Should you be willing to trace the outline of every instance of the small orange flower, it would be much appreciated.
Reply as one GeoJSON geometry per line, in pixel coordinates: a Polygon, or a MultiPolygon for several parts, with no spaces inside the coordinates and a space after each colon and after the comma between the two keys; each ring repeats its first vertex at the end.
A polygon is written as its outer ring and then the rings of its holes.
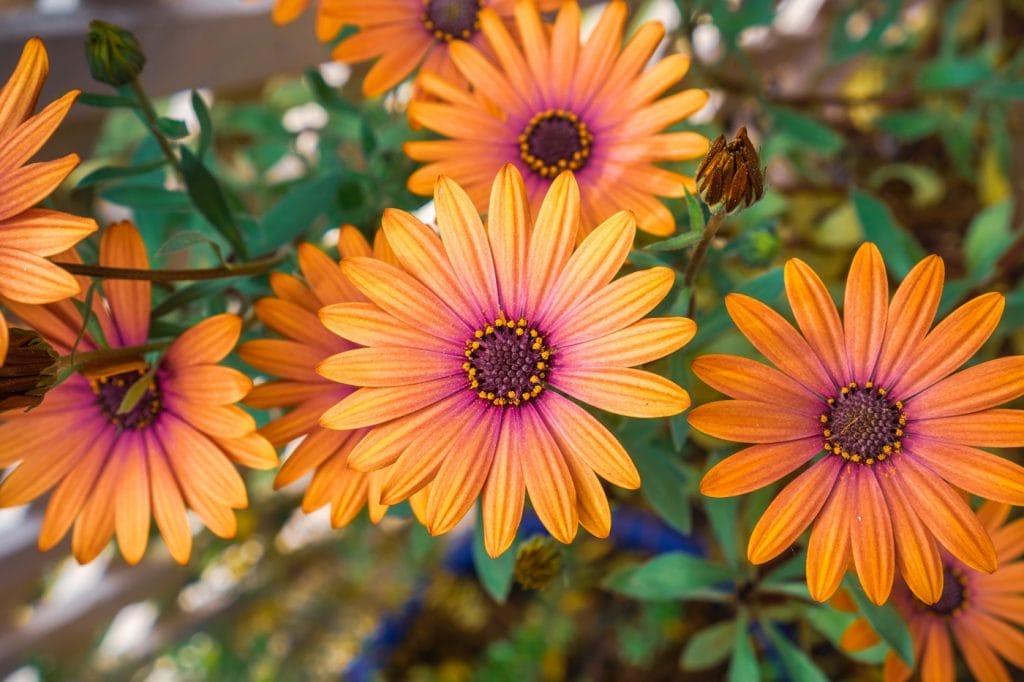
{"type": "Polygon", "coordinates": [[[807,579],[812,597],[824,601],[835,591],[852,558],[865,593],[877,604],[888,598],[897,566],[914,594],[928,604],[942,597],[943,575],[939,544],[972,569],[991,572],[998,566],[991,540],[953,485],[980,496],[1005,503],[1024,505],[1024,467],[973,446],[1004,447],[1024,445],[1024,411],[992,408],[1024,394],[1024,355],[985,362],[951,375],[976,352],[994,331],[1004,308],[1003,296],[991,292],[967,302],[929,331],[940,301],[944,263],[932,255],[915,266],[889,303],[887,278],[880,251],[867,243],[856,254],[848,277],[842,321],[825,285],[805,262],[792,258],[785,267],[786,293],[802,334],[771,308],[744,295],[730,295],[725,302],[732,319],[748,339],[778,370],[739,356],[709,355],[696,359],[692,369],[703,381],[734,399],[702,405],[689,414],[690,425],[713,436],[753,445],[723,460],[705,475],[700,491],[714,497],[742,494],[773,483],[817,457],[815,462],[781,491],[752,532],[747,553],[753,564],[769,561],[790,546],[813,521],[807,556],[807,579]]]}
{"type": "Polygon", "coordinates": [[[644,23],[621,49],[627,12],[626,2],[615,0],[608,4],[587,42],[580,44],[580,8],[576,2],[563,2],[552,30],[542,22],[535,2],[522,0],[515,5],[515,22],[521,41],[515,39],[492,9],[481,12],[481,30],[495,58],[491,58],[474,45],[458,42],[451,45],[451,58],[474,92],[446,77],[424,72],[416,82],[440,102],[414,101],[409,106],[410,120],[452,139],[406,142],[405,151],[412,159],[428,163],[408,179],[410,191],[429,195],[439,174],[449,176],[464,187],[480,211],[486,210],[490,181],[503,165],[513,162],[525,178],[532,209],[536,211],[555,177],[563,170],[573,170],[581,187],[583,233],[621,209],[634,211],[640,229],[659,236],[675,232],[675,219],[658,197],[680,197],[696,188],[692,179],[654,165],[659,162],[700,158],[708,149],[708,139],[694,132],[660,132],[703,107],[708,94],[696,88],[660,98],[686,74],[690,60],[686,55],[673,54],[644,69],[666,32],[659,22],[644,23]]]}
{"type": "MultiPolygon", "coordinates": [[[[241,319],[228,313],[204,320],[178,337],[154,365],[147,364],[143,354],[86,376],[77,373],[46,394],[41,406],[28,413],[8,413],[0,427],[0,466],[22,462],[0,485],[0,507],[24,504],[52,489],[38,540],[42,551],[54,547],[74,524],[72,551],[81,564],[93,560],[116,532],[122,556],[130,563],[139,562],[147,547],[151,513],[173,557],[182,564],[188,562],[192,542],[185,502],[216,535],[233,538],[237,527],[233,510],[247,506],[245,483],[231,462],[262,469],[274,467],[278,461],[272,445],[256,432],[253,418],[234,404],[251,388],[251,381],[238,371],[218,364],[233,348],[241,333],[241,319]],[[140,380],[150,382],[136,402],[125,404],[126,393],[140,380]]],[[[152,286],[145,280],[105,280],[105,300],[94,296],[92,314],[106,344],[113,349],[147,344],[152,286]]],[[[97,350],[100,341],[88,334],[76,340],[85,322],[72,300],[38,306],[9,302],[9,308],[63,354],[97,350]]],[[[148,269],[147,251],[135,226],[120,222],[104,231],[100,247],[101,266],[148,269]]],[[[73,251],[65,257],[78,261],[73,251]]]]}
{"type": "MultiPolygon", "coordinates": [[[[422,69],[451,78],[459,78],[451,62],[449,47],[453,40],[463,40],[480,45],[481,10],[488,8],[501,17],[511,17],[515,0],[352,0],[320,0],[317,8],[316,31],[319,41],[326,42],[333,40],[344,25],[353,25],[360,31],[342,41],[333,49],[332,56],[341,62],[360,62],[373,59],[377,60],[362,83],[365,96],[379,95],[401,83],[420,65],[422,69]]],[[[292,22],[306,10],[311,0],[277,0],[272,16],[276,24],[292,22]]],[[[557,7],[559,0],[539,0],[545,11],[557,7]]]]}
{"type": "MultiPolygon", "coordinates": [[[[942,594],[937,602],[929,605],[918,600],[903,583],[897,582],[893,595],[893,604],[907,621],[914,644],[916,666],[925,682],[955,682],[957,677],[952,640],[963,656],[973,678],[982,682],[992,682],[1011,679],[1002,658],[1024,671],[1024,614],[1021,609],[1024,595],[1024,518],[1006,524],[1009,506],[990,502],[982,506],[978,515],[987,532],[991,535],[1001,566],[992,574],[979,573],[944,552],[942,557],[944,577],[942,594]]],[[[860,651],[881,641],[864,618],[851,623],[840,642],[848,651],[860,651]]],[[[884,682],[904,682],[913,673],[895,653],[890,652],[885,660],[884,682]]]]}
{"type": "Polygon", "coordinates": [[[507,165],[494,181],[487,228],[466,193],[450,179],[440,178],[435,193],[440,237],[407,212],[386,210],[382,227],[402,268],[371,258],[346,258],[341,270],[372,303],[346,303],[325,307],[319,315],[330,330],[364,347],[326,358],[318,370],[329,379],[360,388],[328,410],[319,422],[327,428],[345,430],[373,427],[349,455],[349,467],[369,471],[391,466],[382,487],[382,500],[390,505],[430,485],[425,520],[431,534],[445,533],[460,521],[478,497],[482,498],[485,546],[494,557],[513,543],[527,492],[539,517],[557,540],[570,543],[580,523],[595,536],[607,536],[611,522],[609,506],[597,475],[625,488],[639,487],[639,476],[628,454],[605,427],[567,396],[628,417],[660,417],[677,414],[690,405],[686,391],[658,375],[632,368],[677,350],[693,336],[696,326],[686,318],[643,319],[670,291],[675,276],[669,268],[652,268],[611,281],[629,254],[636,226],[631,214],[621,210],[593,231],[574,251],[579,224],[579,190],[570,172],[557,178],[532,224],[523,182],[515,168],[507,165]]]}
{"type": "MultiPolygon", "coordinates": [[[[93,220],[47,209],[32,208],[52,193],[78,163],[78,155],[70,154],[54,161],[26,164],[52,135],[67,113],[79,93],[73,90],[33,115],[40,91],[48,74],[48,57],[42,41],[34,38],[27,41],[15,70],[0,92],[0,234],[0,296],[26,303],[46,303],[71,297],[80,291],[75,278],[46,258],[71,248],[98,228],[93,220]]],[[[0,313],[0,365],[6,355],[7,329],[0,313]]]]}
{"type": "MultiPolygon", "coordinates": [[[[275,489],[292,483],[313,470],[314,474],[303,498],[302,509],[309,513],[327,504],[331,504],[331,523],[335,528],[348,524],[363,506],[367,506],[371,520],[376,523],[384,516],[388,507],[380,502],[384,471],[365,473],[348,468],[347,457],[367,433],[367,428],[341,431],[322,428],[318,419],[329,408],[353,392],[355,388],[328,380],[316,372],[316,367],[329,356],[360,347],[326,330],[316,315],[323,306],[340,303],[356,303],[372,308],[368,301],[342,274],[338,264],[311,244],[301,244],[298,250],[299,265],[304,280],[282,273],[271,274],[271,285],[276,296],[262,299],[255,304],[255,313],[267,327],[285,338],[250,340],[239,347],[239,355],[251,365],[278,378],[256,386],[246,398],[246,404],[259,409],[290,408],[288,412],[262,428],[260,432],[278,447],[300,437],[302,441],[284,463],[274,482],[275,489]]],[[[379,232],[373,250],[355,227],[346,226],[341,229],[339,247],[342,257],[374,256],[384,261],[395,262],[383,236],[379,232]]]]}

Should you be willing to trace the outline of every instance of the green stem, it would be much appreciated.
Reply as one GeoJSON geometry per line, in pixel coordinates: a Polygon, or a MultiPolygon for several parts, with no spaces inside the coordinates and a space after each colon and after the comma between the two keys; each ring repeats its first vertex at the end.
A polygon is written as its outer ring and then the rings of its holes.
{"type": "Polygon", "coordinates": [[[147,343],[143,345],[102,349],[81,353],[76,353],[62,358],[59,362],[72,371],[79,371],[117,361],[136,358],[147,353],[166,349],[173,342],[170,340],[147,343]]]}
{"type": "Polygon", "coordinates": [[[71,263],[57,263],[71,274],[108,279],[133,280],[143,280],[157,282],[167,282],[209,280],[259,274],[268,271],[285,259],[286,254],[280,254],[238,264],[206,269],[158,269],[154,270],[112,267],[71,263]]]}
{"type": "Polygon", "coordinates": [[[707,251],[721,224],[724,220],[726,213],[723,209],[710,216],[705,226],[701,239],[696,246],[690,258],[684,277],[684,285],[691,291],[688,315],[692,317],[696,307],[696,295],[694,291],[694,284],[707,251]]]}
{"type": "Polygon", "coordinates": [[[142,113],[152,134],[157,141],[165,156],[179,174],[183,175],[179,159],[168,140],[159,129],[156,111],[137,78],[132,80],[129,85],[141,107],[142,113]]]}

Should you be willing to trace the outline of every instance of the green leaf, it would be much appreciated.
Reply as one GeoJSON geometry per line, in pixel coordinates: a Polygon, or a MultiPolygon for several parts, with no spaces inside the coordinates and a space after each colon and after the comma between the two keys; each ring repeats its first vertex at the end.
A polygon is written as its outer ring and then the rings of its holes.
{"type": "Polygon", "coordinates": [[[792,109],[774,106],[770,106],[766,108],[773,119],[777,132],[783,132],[800,141],[808,148],[824,155],[831,155],[840,151],[844,145],[844,138],[826,125],[811,117],[792,109]]]}
{"type": "Polygon", "coordinates": [[[702,234],[706,225],[704,213],[703,203],[699,198],[695,196],[684,186],[685,199],[687,204],[690,233],[702,234]]]}
{"type": "Polygon", "coordinates": [[[164,299],[152,309],[150,318],[154,320],[198,300],[207,300],[220,295],[226,289],[233,286],[231,279],[220,279],[216,280],[200,281],[178,289],[164,299]]]}
{"type": "Polygon", "coordinates": [[[627,567],[614,572],[607,577],[603,584],[606,589],[637,599],[647,601],[660,601],[682,599],[694,593],[719,583],[731,583],[734,577],[731,570],[691,554],[680,552],[661,554],[643,565],[627,567]]]}
{"type": "MultiPolygon", "coordinates": [[[[753,297],[764,303],[769,304],[780,296],[784,288],[783,267],[776,267],[748,280],[736,288],[736,292],[753,297]]],[[[698,317],[698,331],[696,336],[688,347],[694,349],[699,348],[732,327],[732,323],[724,306],[720,305],[698,317]]]]}
{"type": "Polygon", "coordinates": [[[736,634],[737,621],[729,620],[707,627],[693,634],[688,641],[681,655],[680,666],[686,671],[699,671],[717,666],[727,658],[733,645],[736,634]]]}
{"type": "Polygon", "coordinates": [[[310,86],[314,97],[318,103],[330,111],[346,113],[358,113],[358,109],[354,105],[338,95],[336,91],[325,82],[319,71],[315,68],[309,68],[306,72],[306,78],[310,86]]]}
{"type": "Polygon", "coordinates": [[[140,104],[135,98],[108,95],[93,93],[81,93],[76,100],[76,103],[99,108],[133,108],[137,109],[142,108],[140,104]]]}
{"type": "Polygon", "coordinates": [[[782,634],[768,621],[762,619],[761,624],[779,653],[784,667],[790,678],[794,682],[828,682],[828,679],[807,655],[782,634]]]}
{"type": "Polygon", "coordinates": [[[341,172],[334,172],[306,180],[292,187],[273,208],[266,213],[260,226],[258,243],[261,250],[269,250],[298,238],[307,232],[317,218],[326,211],[335,201],[338,188],[341,182],[341,172]]]}
{"type": "Polygon", "coordinates": [[[737,528],[739,497],[725,498],[702,497],[704,509],[719,547],[724,557],[731,567],[739,566],[739,557],[737,535],[737,528]]]}
{"type": "Polygon", "coordinates": [[[229,241],[239,254],[244,257],[248,255],[248,250],[235,218],[229,208],[221,187],[218,182],[198,157],[183,145],[181,149],[181,166],[188,193],[196,207],[209,222],[229,241]]]}
{"type": "Polygon", "coordinates": [[[1013,207],[1012,200],[1007,199],[988,207],[977,214],[968,228],[964,243],[964,252],[968,270],[975,278],[989,275],[995,264],[1013,242],[1011,226],[1013,207]]]}
{"type": "Polygon", "coordinates": [[[178,211],[190,210],[192,205],[187,194],[183,192],[167,190],[162,187],[150,185],[141,185],[125,184],[107,188],[100,193],[103,198],[113,203],[141,210],[178,211]]]}
{"type": "Polygon", "coordinates": [[[875,120],[875,124],[879,129],[889,133],[906,142],[912,142],[937,132],[945,125],[946,119],[945,115],[927,111],[900,111],[882,115],[875,120]]]}
{"type": "Polygon", "coordinates": [[[909,667],[914,668],[914,655],[913,642],[906,624],[896,611],[888,604],[879,606],[870,601],[856,579],[848,576],[844,581],[845,587],[849,590],[861,613],[868,621],[877,634],[897,653],[909,667]]]}
{"type": "Polygon", "coordinates": [[[200,126],[200,134],[197,149],[197,156],[201,159],[206,157],[212,143],[213,137],[213,127],[210,112],[204,100],[196,90],[193,90],[191,94],[191,104],[200,126]]]}
{"type": "Polygon", "coordinates": [[[970,58],[943,57],[924,66],[918,74],[917,82],[919,87],[923,89],[959,89],[971,86],[993,75],[992,67],[984,57],[977,56],[970,58]]]}
{"type": "Polygon", "coordinates": [[[692,510],[686,495],[687,481],[685,473],[676,461],[674,452],[667,448],[667,443],[650,442],[629,448],[629,452],[640,474],[642,482],[642,493],[661,518],[674,528],[684,534],[689,534],[692,529],[692,510]]]}
{"type": "Polygon", "coordinates": [[[487,554],[484,543],[482,514],[478,508],[474,531],[472,552],[474,567],[481,584],[490,595],[499,603],[505,603],[512,586],[516,554],[515,544],[500,556],[496,558],[492,558],[487,554]]]}
{"type": "Polygon", "coordinates": [[[188,127],[184,121],[177,119],[173,119],[166,117],[159,117],[157,120],[157,127],[159,131],[169,138],[176,139],[187,137],[189,133],[188,127]]]}
{"type": "Polygon", "coordinates": [[[860,190],[854,190],[851,197],[860,223],[867,240],[875,243],[884,255],[885,261],[890,270],[901,280],[905,277],[912,267],[925,256],[924,251],[914,238],[894,221],[886,205],[879,200],[860,190]]]}
{"type": "Polygon", "coordinates": [[[76,189],[83,189],[94,185],[112,180],[135,176],[147,173],[160,168],[166,165],[168,159],[162,158],[151,162],[129,166],[108,166],[102,167],[88,174],[76,185],[76,189]]]}
{"type": "Polygon", "coordinates": [[[760,682],[760,671],[758,663],[750,638],[748,630],[748,617],[745,609],[741,609],[737,615],[736,621],[735,640],[733,646],[733,652],[729,667],[729,682],[760,682]]]}
{"type": "Polygon", "coordinates": [[[181,232],[177,232],[160,246],[154,255],[158,257],[178,251],[184,250],[196,245],[206,245],[210,247],[220,264],[222,265],[226,264],[220,245],[214,240],[200,232],[196,231],[185,231],[181,232]]]}
{"type": "Polygon", "coordinates": [[[658,251],[679,251],[695,244],[701,240],[702,232],[687,232],[668,239],[650,244],[644,248],[647,250],[658,251]]]}

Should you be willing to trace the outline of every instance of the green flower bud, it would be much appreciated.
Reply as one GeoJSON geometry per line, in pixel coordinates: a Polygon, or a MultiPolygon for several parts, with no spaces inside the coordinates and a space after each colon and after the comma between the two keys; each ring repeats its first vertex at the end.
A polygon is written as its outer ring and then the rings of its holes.
{"type": "Polygon", "coordinates": [[[145,63],[145,57],[137,40],[131,32],[109,23],[94,19],[91,23],[86,45],[86,54],[91,74],[95,80],[117,87],[129,84],[140,74],[145,63]]]}
{"type": "Polygon", "coordinates": [[[514,569],[515,580],[525,589],[534,590],[542,589],[548,585],[558,576],[562,569],[562,559],[560,550],[551,538],[538,534],[523,542],[518,549],[514,569]]]}

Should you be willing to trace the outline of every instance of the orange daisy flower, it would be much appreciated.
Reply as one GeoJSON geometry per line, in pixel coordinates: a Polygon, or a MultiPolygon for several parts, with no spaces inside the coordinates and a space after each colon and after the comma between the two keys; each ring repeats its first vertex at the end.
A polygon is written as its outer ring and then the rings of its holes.
{"type": "Polygon", "coordinates": [[[824,284],[806,263],[792,258],[785,266],[786,290],[800,333],[770,307],[743,295],[729,295],[725,305],[738,328],[778,370],[739,356],[711,355],[696,359],[692,369],[704,382],[735,399],[702,405],[689,415],[690,425],[712,436],[753,445],[723,460],[705,475],[700,490],[709,496],[733,496],[771,484],[825,453],[781,491],[758,522],[749,541],[748,556],[755,565],[771,560],[791,545],[813,521],[807,556],[807,582],[814,599],[824,600],[834,593],[851,558],[866,593],[877,604],[887,600],[897,566],[915,596],[931,604],[942,596],[943,574],[938,544],[971,568],[991,573],[997,564],[992,542],[972,511],[951,484],[983,497],[1011,504],[1024,504],[1024,467],[973,446],[1006,447],[1024,444],[1024,411],[993,408],[1024,393],[1024,355],[985,362],[951,375],[979,349],[995,329],[1004,308],[1003,296],[991,292],[967,302],[929,331],[940,301],[944,263],[936,256],[927,257],[912,270],[889,303],[887,278],[881,254],[873,244],[864,244],[854,258],[847,283],[842,321],[824,284]]]}
{"type": "MultiPolygon", "coordinates": [[[[148,364],[142,355],[88,376],[77,373],[46,394],[41,406],[28,413],[8,414],[0,425],[0,467],[22,461],[0,484],[0,507],[24,504],[52,489],[38,540],[41,551],[54,547],[74,524],[72,552],[82,564],[95,558],[116,532],[122,556],[130,563],[139,562],[147,546],[151,513],[174,559],[186,564],[192,545],[185,503],[220,537],[233,537],[237,527],[233,511],[247,505],[245,483],[231,462],[262,469],[271,468],[278,462],[273,446],[257,432],[253,418],[235,405],[251,387],[251,381],[239,371],[218,365],[236,344],[241,330],[241,319],[228,313],[209,318],[189,329],[171,344],[156,363],[148,364]],[[139,379],[151,381],[135,404],[123,409],[127,392],[139,379]]],[[[103,286],[105,301],[95,296],[92,314],[110,348],[134,347],[148,342],[151,286],[148,281],[106,280],[103,286]]],[[[40,307],[10,302],[9,307],[63,354],[71,353],[84,323],[78,308],[70,300],[40,307]]],[[[119,222],[103,232],[99,261],[103,266],[148,269],[147,251],[135,226],[119,222]]],[[[76,343],[79,351],[96,350],[100,340],[87,333],[76,343]]]]}
{"type": "MultiPolygon", "coordinates": [[[[34,38],[27,41],[15,70],[0,92],[0,188],[0,296],[27,303],[46,303],[70,297],[79,292],[76,279],[46,258],[70,248],[97,229],[95,221],[52,210],[32,208],[52,193],[78,163],[78,155],[70,154],[54,161],[27,164],[54,132],[79,94],[77,90],[71,91],[33,115],[40,91],[48,73],[48,56],[41,40],[34,38]]],[[[0,313],[0,364],[6,356],[7,328],[0,313]]]]}
{"type": "Polygon", "coordinates": [[[627,13],[626,2],[616,0],[608,4],[588,41],[580,46],[580,8],[576,2],[563,2],[552,30],[547,30],[533,1],[517,2],[514,18],[522,47],[492,10],[480,12],[481,30],[495,58],[491,59],[471,44],[456,42],[451,45],[451,58],[476,94],[449,79],[425,72],[417,82],[440,102],[414,101],[409,106],[410,121],[443,134],[451,140],[406,142],[405,151],[413,159],[429,163],[408,178],[409,190],[428,196],[438,175],[448,175],[465,187],[480,211],[486,208],[490,181],[504,164],[513,162],[525,177],[532,208],[536,210],[554,178],[564,169],[574,170],[582,192],[582,219],[584,234],[620,208],[635,212],[640,229],[660,236],[675,232],[675,219],[657,197],[683,197],[685,186],[694,191],[693,179],[656,166],[657,162],[699,158],[708,151],[708,139],[694,132],[659,132],[703,107],[708,93],[694,88],[660,99],[688,70],[689,58],[681,54],[667,56],[650,69],[643,70],[665,34],[659,21],[643,24],[620,52],[627,13]]]}
{"type": "MultiPolygon", "coordinates": [[[[360,31],[342,41],[333,49],[332,56],[341,62],[360,62],[373,59],[377,60],[368,72],[363,83],[363,93],[369,97],[380,95],[405,80],[417,67],[452,78],[460,78],[452,65],[449,48],[453,40],[463,40],[479,45],[482,12],[485,8],[506,19],[512,15],[515,0],[373,0],[320,0],[317,8],[316,33],[321,43],[333,40],[344,25],[353,25],[360,31]]],[[[310,0],[277,0],[272,13],[273,20],[279,25],[293,21],[307,9],[310,0]]],[[[561,0],[539,0],[544,11],[556,8],[561,0]]]]}
{"type": "Polygon", "coordinates": [[[579,523],[596,536],[606,536],[610,528],[609,506],[597,475],[625,488],[639,487],[639,476],[627,453],[603,425],[565,395],[611,412],[636,417],[661,417],[679,413],[690,404],[687,393],[668,379],[632,368],[677,350],[695,334],[695,324],[686,318],[643,319],[669,292],[675,275],[670,268],[654,268],[611,281],[629,254],[635,231],[634,217],[622,210],[603,223],[574,250],[579,224],[579,189],[570,172],[558,177],[531,225],[524,183],[516,168],[506,165],[494,182],[486,229],[467,194],[449,178],[439,178],[435,194],[440,237],[407,212],[386,210],[382,227],[402,268],[369,258],[345,259],[341,270],[373,304],[344,303],[323,308],[320,319],[334,332],[364,347],[328,357],[318,369],[326,378],[360,388],[324,413],[320,424],[331,429],[373,428],[349,454],[349,467],[370,471],[391,466],[381,488],[386,505],[406,498],[430,483],[424,522],[434,535],[449,531],[481,496],[486,550],[495,557],[513,543],[527,492],[544,526],[561,542],[571,542],[579,523]]]}
{"type": "MultiPolygon", "coordinates": [[[[359,347],[327,330],[316,315],[323,306],[340,303],[357,303],[372,309],[367,299],[342,274],[338,264],[317,248],[303,243],[297,250],[302,279],[282,273],[271,274],[271,285],[276,296],[262,299],[254,305],[256,314],[266,326],[284,338],[252,340],[240,345],[239,355],[257,369],[280,378],[255,386],[246,398],[246,404],[259,409],[290,408],[288,412],[260,429],[260,433],[278,447],[300,437],[302,441],[284,463],[274,482],[275,489],[287,486],[313,470],[312,478],[303,498],[302,510],[309,513],[327,504],[331,504],[331,523],[335,528],[348,524],[363,506],[367,506],[371,520],[375,523],[383,517],[388,507],[380,502],[384,471],[365,473],[348,468],[347,457],[367,433],[367,428],[340,431],[322,428],[318,419],[329,408],[353,392],[355,388],[328,380],[316,372],[316,366],[329,356],[359,347]]],[[[355,227],[343,226],[340,233],[339,250],[343,258],[372,256],[387,262],[396,262],[380,232],[372,249],[355,227]]]]}
{"type": "MultiPolygon", "coordinates": [[[[898,583],[893,593],[893,604],[907,621],[914,644],[916,661],[922,679],[931,682],[954,682],[957,678],[952,640],[962,655],[973,678],[982,682],[992,682],[1011,679],[1002,658],[1024,670],[1024,612],[1021,608],[1024,595],[1024,518],[1006,524],[1009,506],[989,502],[977,512],[980,520],[993,539],[1000,566],[993,574],[985,574],[974,570],[947,554],[943,554],[944,583],[940,599],[935,604],[926,604],[917,599],[906,586],[898,583]]],[[[860,651],[881,641],[865,619],[857,619],[844,633],[841,643],[848,651],[860,651]]],[[[885,660],[884,682],[904,682],[914,673],[896,654],[890,652],[885,660]]]]}

